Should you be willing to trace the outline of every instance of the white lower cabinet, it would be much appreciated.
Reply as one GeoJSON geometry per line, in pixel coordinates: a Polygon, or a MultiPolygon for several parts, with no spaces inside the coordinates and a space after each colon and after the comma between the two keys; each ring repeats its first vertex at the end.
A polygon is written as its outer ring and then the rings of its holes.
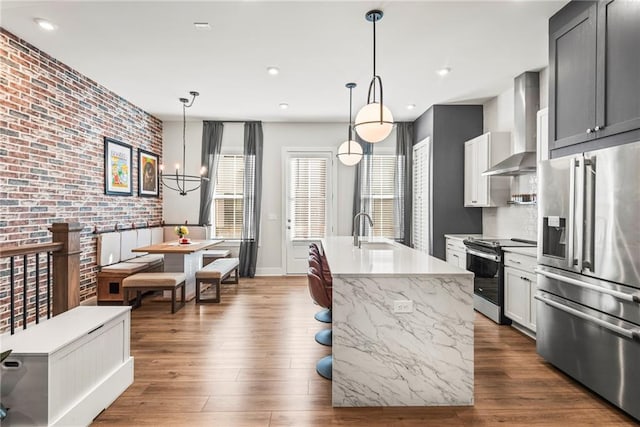
{"type": "Polygon", "coordinates": [[[446,262],[462,269],[466,269],[466,251],[465,246],[463,242],[459,240],[450,238],[446,238],[446,262]]]}
{"type": "Polygon", "coordinates": [[[534,298],[536,291],[536,276],[534,272],[536,261],[535,257],[519,254],[507,253],[505,255],[504,282],[504,301],[505,315],[518,325],[525,328],[529,331],[535,333],[536,329],[536,302],[534,298]]]}

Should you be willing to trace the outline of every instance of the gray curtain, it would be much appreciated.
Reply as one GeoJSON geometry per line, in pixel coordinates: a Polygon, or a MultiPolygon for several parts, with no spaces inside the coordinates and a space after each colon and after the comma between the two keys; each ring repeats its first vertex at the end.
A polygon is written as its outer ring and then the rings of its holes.
{"type": "Polygon", "coordinates": [[[396,123],[396,157],[397,155],[396,172],[394,182],[395,195],[394,212],[394,224],[396,240],[408,246],[412,244],[411,240],[412,236],[411,230],[412,226],[412,165],[413,143],[413,123],[407,122],[396,123]]]}
{"type": "MultiPolygon", "coordinates": [[[[372,166],[371,157],[373,154],[373,145],[364,141],[354,132],[355,140],[363,147],[363,156],[360,162],[355,167],[355,184],[354,191],[352,219],[360,212],[365,212],[370,213],[370,208],[367,203],[363,203],[362,197],[363,193],[367,189],[372,166]]],[[[361,220],[357,226],[359,227],[358,232],[360,236],[364,236],[365,226],[365,220],[361,220]]],[[[352,234],[355,231],[352,223],[352,234]]]]}
{"type": "Polygon", "coordinates": [[[243,227],[240,246],[239,259],[239,274],[243,277],[255,277],[259,240],[261,201],[263,144],[263,134],[261,122],[249,122],[244,124],[244,192],[243,215],[243,227]]]}
{"type": "Polygon", "coordinates": [[[222,140],[223,130],[224,126],[222,122],[214,121],[203,121],[203,129],[201,159],[201,164],[207,168],[208,181],[204,181],[200,189],[200,198],[199,221],[200,225],[210,225],[212,204],[215,188],[215,180],[222,140]]]}

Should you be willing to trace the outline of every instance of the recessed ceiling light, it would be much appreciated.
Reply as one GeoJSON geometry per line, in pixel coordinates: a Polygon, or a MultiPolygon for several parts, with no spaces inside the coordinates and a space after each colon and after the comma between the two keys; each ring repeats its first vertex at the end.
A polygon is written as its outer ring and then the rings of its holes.
{"type": "Polygon", "coordinates": [[[451,72],[451,68],[447,67],[440,69],[436,71],[438,75],[443,76],[445,76],[451,72]]]}
{"type": "Polygon", "coordinates": [[[199,30],[210,30],[211,28],[210,24],[207,22],[194,22],[194,27],[199,30]]]}
{"type": "Polygon", "coordinates": [[[409,104],[405,107],[409,110],[412,110],[416,108],[416,105],[414,104],[409,104]]]}
{"type": "Polygon", "coordinates": [[[279,108],[285,110],[289,108],[289,104],[285,103],[280,103],[279,106],[279,108]]]}
{"type": "Polygon", "coordinates": [[[35,18],[34,21],[40,28],[47,31],[51,31],[56,30],[57,26],[51,22],[45,19],[41,18],[35,18]]]}
{"type": "Polygon", "coordinates": [[[279,74],[279,68],[272,66],[268,67],[267,68],[268,75],[269,74],[274,76],[279,74]]]}

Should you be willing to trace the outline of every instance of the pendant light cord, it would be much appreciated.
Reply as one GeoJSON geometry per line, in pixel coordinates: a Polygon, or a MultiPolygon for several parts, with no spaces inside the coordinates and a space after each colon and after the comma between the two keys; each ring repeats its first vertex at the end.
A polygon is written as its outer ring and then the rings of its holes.
{"type": "MultiPolygon", "coordinates": [[[[377,75],[376,72],[376,23],[377,19],[374,15],[372,22],[373,22],[373,79],[375,79],[377,75]]],[[[376,93],[375,84],[373,89],[374,91],[373,96],[374,102],[376,98],[376,93]]]]}

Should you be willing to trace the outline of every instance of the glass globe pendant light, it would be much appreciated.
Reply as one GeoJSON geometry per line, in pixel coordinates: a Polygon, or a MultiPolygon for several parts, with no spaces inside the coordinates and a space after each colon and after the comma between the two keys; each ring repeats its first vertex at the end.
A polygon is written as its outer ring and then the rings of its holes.
{"type": "Polygon", "coordinates": [[[383,103],[383,87],[381,77],[376,74],[376,38],[375,25],[377,21],[381,20],[383,16],[383,12],[379,10],[371,10],[365,15],[367,20],[373,23],[373,77],[370,83],[368,92],[367,103],[357,114],[354,127],[359,136],[364,140],[370,143],[376,143],[382,141],[391,133],[393,126],[393,117],[391,112],[383,103]],[[378,103],[376,99],[376,82],[379,87],[380,99],[378,103]]]}
{"type": "Polygon", "coordinates": [[[339,147],[337,157],[342,163],[348,166],[353,166],[360,162],[363,156],[363,149],[359,142],[353,140],[352,135],[352,90],[356,87],[356,83],[348,83],[345,85],[349,90],[350,95],[349,110],[349,115],[348,138],[339,147]]]}

